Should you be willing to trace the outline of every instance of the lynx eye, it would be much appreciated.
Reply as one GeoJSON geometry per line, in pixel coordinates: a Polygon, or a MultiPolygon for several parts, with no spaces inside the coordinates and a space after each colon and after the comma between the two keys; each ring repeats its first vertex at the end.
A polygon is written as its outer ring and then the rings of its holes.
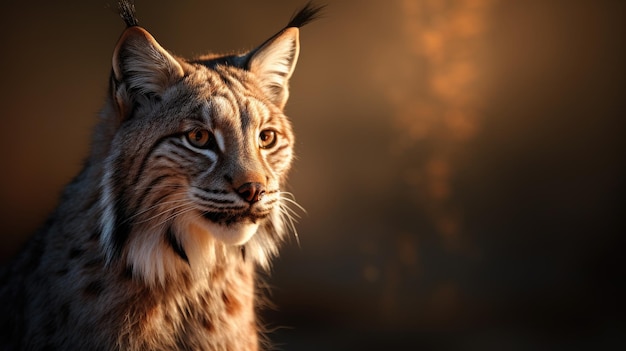
{"type": "Polygon", "coordinates": [[[189,143],[194,147],[202,149],[207,149],[212,148],[215,142],[213,135],[207,129],[196,128],[186,133],[186,138],[189,143]]]}
{"type": "Polygon", "coordinates": [[[268,129],[260,132],[259,137],[259,143],[260,147],[264,149],[268,149],[272,147],[276,144],[277,138],[276,132],[274,130],[268,129]]]}

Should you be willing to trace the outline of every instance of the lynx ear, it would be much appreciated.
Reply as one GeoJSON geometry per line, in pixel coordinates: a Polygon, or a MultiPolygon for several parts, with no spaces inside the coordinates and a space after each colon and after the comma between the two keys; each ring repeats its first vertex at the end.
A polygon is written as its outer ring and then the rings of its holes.
{"type": "Polygon", "coordinates": [[[287,101],[289,93],[288,88],[288,82],[295,68],[299,52],[299,29],[296,27],[289,27],[250,53],[251,56],[248,62],[248,69],[258,76],[262,88],[265,93],[275,105],[282,109],[285,105],[287,101]]]}
{"type": "Polygon", "coordinates": [[[143,94],[160,94],[171,84],[182,77],[184,73],[180,64],[164,49],[158,43],[145,29],[137,26],[126,28],[119,40],[114,52],[112,63],[114,78],[121,83],[125,83],[128,89],[143,94]]]}

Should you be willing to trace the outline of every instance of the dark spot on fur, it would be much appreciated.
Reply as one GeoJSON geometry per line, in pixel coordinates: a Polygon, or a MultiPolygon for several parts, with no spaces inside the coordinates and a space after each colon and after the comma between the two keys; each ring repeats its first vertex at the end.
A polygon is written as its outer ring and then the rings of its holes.
{"type": "Polygon", "coordinates": [[[131,266],[126,266],[122,272],[122,278],[129,280],[132,280],[133,278],[133,267],[131,266]]]}
{"type": "Polygon", "coordinates": [[[205,316],[201,316],[200,318],[200,322],[203,327],[210,333],[214,332],[215,331],[215,327],[209,318],[205,316]]]}
{"type": "Polygon", "coordinates": [[[101,295],[104,290],[104,285],[102,281],[98,280],[97,280],[88,284],[84,289],[84,291],[85,295],[93,297],[97,297],[101,295]]]}
{"type": "Polygon", "coordinates": [[[225,292],[223,292],[222,295],[222,299],[226,310],[226,314],[233,315],[237,313],[241,310],[241,303],[236,299],[229,295],[225,292]]]}
{"type": "Polygon", "coordinates": [[[69,260],[74,259],[84,254],[85,250],[84,250],[80,248],[72,248],[69,253],[69,260]]]}
{"type": "Polygon", "coordinates": [[[62,268],[64,269],[61,269],[55,272],[57,276],[63,276],[65,275],[70,271],[66,268],[62,268]]]}

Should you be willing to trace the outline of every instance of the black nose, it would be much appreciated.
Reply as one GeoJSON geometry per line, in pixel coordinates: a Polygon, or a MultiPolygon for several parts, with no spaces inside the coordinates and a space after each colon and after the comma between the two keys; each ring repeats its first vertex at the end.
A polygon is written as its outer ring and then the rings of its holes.
{"type": "Polygon", "coordinates": [[[260,201],[265,194],[265,188],[263,184],[258,183],[254,182],[249,182],[251,183],[246,183],[241,186],[236,190],[240,197],[251,204],[260,201]]]}

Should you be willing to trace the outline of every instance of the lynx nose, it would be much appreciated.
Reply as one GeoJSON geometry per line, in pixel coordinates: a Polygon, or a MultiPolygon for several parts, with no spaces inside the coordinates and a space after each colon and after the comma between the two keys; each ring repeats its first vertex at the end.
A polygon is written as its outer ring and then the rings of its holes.
{"type": "Polygon", "coordinates": [[[236,190],[240,197],[250,204],[257,202],[262,199],[266,192],[265,187],[263,184],[255,182],[250,182],[242,185],[236,190]]]}

